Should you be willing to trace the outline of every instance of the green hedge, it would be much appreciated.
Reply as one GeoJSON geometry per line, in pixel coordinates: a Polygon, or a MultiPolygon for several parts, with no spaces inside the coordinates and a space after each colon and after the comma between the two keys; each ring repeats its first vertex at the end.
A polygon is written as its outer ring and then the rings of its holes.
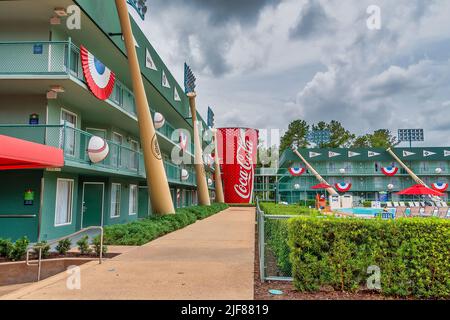
{"type": "Polygon", "coordinates": [[[288,225],[289,242],[291,249],[290,259],[293,268],[294,286],[301,291],[317,291],[323,286],[330,286],[337,290],[348,291],[355,291],[365,285],[368,277],[367,268],[372,265],[379,266],[381,273],[381,292],[386,295],[401,296],[413,296],[423,298],[450,298],[450,221],[434,218],[414,218],[390,220],[364,219],[314,218],[299,217],[290,219],[288,225]]]}
{"type": "Polygon", "coordinates": [[[221,204],[215,203],[210,206],[197,206],[177,209],[174,215],[155,216],[125,224],[118,224],[105,227],[104,234],[104,241],[106,245],[142,245],[161,236],[179,229],[193,223],[198,219],[202,219],[216,213],[217,213],[229,207],[225,204],[221,204]]]}
{"type": "Polygon", "coordinates": [[[259,204],[262,211],[266,214],[273,215],[317,215],[321,213],[318,210],[303,206],[295,204],[286,205],[278,204],[268,202],[264,202],[259,204]]]}

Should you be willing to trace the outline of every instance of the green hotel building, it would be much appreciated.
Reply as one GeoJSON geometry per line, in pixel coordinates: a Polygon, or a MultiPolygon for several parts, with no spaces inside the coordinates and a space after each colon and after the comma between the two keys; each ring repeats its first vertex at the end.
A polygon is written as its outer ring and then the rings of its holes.
{"type": "MultiPolygon", "coordinates": [[[[114,0],[93,1],[89,0],[32,0],[26,1],[0,1],[0,135],[61,149],[64,156],[63,166],[58,168],[0,170],[0,238],[16,239],[26,235],[32,242],[59,238],[90,226],[108,225],[129,222],[152,214],[146,183],[134,98],[126,53],[114,0]],[[116,79],[112,93],[106,100],[97,99],[89,89],[83,71],[80,54],[81,45],[114,72],[116,79]],[[109,146],[108,156],[102,162],[94,164],[89,159],[86,146],[93,135],[104,138],[109,146]],[[80,29],[68,23],[79,13],[80,29]]],[[[195,172],[192,165],[175,165],[170,159],[172,150],[180,144],[179,135],[173,134],[176,128],[186,129],[192,135],[193,129],[188,100],[184,92],[137,24],[133,17],[131,21],[143,80],[152,115],[157,112],[164,116],[165,124],[156,131],[175,208],[196,204],[197,200],[195,172]],[[182,169],[187,170],[189,177],[181,177],[182,169]]],[[[193,142],[187,143],[186,153],[193,158],[193,142]]],[[[212,167],[206,166],[207,177],[213,176],[212,167]]],[[[214,185],[210,182],[210,193],[214,199],[214,185]]],[[[130,0],[130,12],[137,3],[130,0]]]]}
{"type": "MultiPolygon", "coordinates": [[[[311,166],[332,186],[338,191],[336,184],[350,189],[339,193],[352,195],[355,206],[361,205],[363,201],[405,201],[414,199],[397,195],[395,193],[416,183],[390,153],[383,149],[372,148],[364,149],[343,149],[298,149],[300,153],[311,166]]],[[[255,193],[261,199],[294,203],[314,199],[317,191],[310,188],[319,183],[316,177],[310,173],[297,155],[290,150],[285,150],[279,158],[279,169],[267,168],[258,168],[255,179],[255,193]],[[300,168],[303,173],[297,176],[291,174],[288,168],[300,168]]],[[[448,201],[448,184],[450,180],[450,148],[422,147],[418,148],[392,148],[395,155],[406,165],[426,184],[443,192],[445,196],[443,200],[448,201]]]]}

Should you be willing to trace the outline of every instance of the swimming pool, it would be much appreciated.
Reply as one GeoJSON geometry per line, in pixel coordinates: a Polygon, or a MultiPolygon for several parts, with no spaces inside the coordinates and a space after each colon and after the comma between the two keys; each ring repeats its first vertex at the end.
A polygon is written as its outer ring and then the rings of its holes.
{"type": "MultiPolygon", "coordinates": [[[[343,213],[349,214],[353,214],[359,216],[363,216],[368,217],[366,216],[374,217],[375,215],[383,213],[383,209],[377,208],[373,208],[357,207],[355,208],[351,208],[339,209],[336,211],[343,213]]],[[[390,214],[393,215],[395,214],[395,208],[388,208],[390,214]]]]}

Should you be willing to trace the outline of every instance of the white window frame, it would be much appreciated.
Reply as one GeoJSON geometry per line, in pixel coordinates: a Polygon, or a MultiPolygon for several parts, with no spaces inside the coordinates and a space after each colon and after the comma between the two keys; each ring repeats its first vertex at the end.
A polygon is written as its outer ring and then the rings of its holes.
{"type": "Polygon", "coordinates": [[[72,224],[73,216],[73,199],[75,183],[74,184],[74,179],[58,178],[57,177],[56,188],[56,192],[55,197],[56,197],[55,201],[54,222],[54,227],[58,227],[70,225],[72,224]],[[57,218],[58,198],[58,182],[60,181],[66,181],[71,183],[72,185],[70,196],[70,202],[69,200],[70,205],[70,209],[69,222],[64,223],[60,224],[57,223],[57,218]]]}
{"type": "Polygon", "coordinates": [[[130,168],[134,170],[137,170],[139,166],[139,158],[138,154],[140,150],[140,145],[138,141],[133,139],[130,139],[130,149],[134,151],[133,153],[130,153],[130,168]],[[133,144],[135,144],[136,148],[136,150],[133,149],[133,144]]]}
{"type": "MultiPolygon", "coordinates": [[[[111,186],[110,205],[110,218],[114,219],[115,218],[119,218],[120,216],[121,197],[122,193],[122,184],[120,183],[112,183],[111,186]],[[120,189],[119,196],[119,202],[118,215],[113,216],[112,214],[113,212],[113,201],[112,203],[113,197],[113,186],[119,186],[119,191],[120,189]]],[[[116,198],[116,203],[114,203],[114,206],[117,202],[117,196],[116,198]]]]}
{"type": "Polygon", "coordinates": [[[121,142],[119,145],[118,149],[116,150],[116,154],[113,153],[116,158],[117,165],[118,167],[122,167],[122,160],[121,147],[123,146],[124,140],[124,136],[121,134],[117,132],[113,131],[111,135],[111,141],[115,144],[117,145],[118,143],[114,140],[114,136],[120,136],[121,140],[121,142]]]}
{"type": "Polygon", "coordinates": [[[138,208],[138,198],[139,190],[137,185],[135,184],[130,184],[129,187],[129,216],[133,216],[137,214],[138,208]],[[135,205],[135,212],[132,212],[133,205],[132,198],[132,191],[134,188],[136,192],[135,205]]]}
{"type": "MultiPolygon", "coordinates": [[[[62,118],[63,113],[66,113],[71,115],[74,116],[75,120],[74,129],[78,128],[78,114],[77,114],[62,107],[61,106],[60,113],[60,124],[64,124],[64,122],[62,118]]],[[[75,130],[74,133],[74,142],[73,153],[69,153],[69,155],[74,156],[76,155],[76,140],[75,130]]],[[[62,144],[65,144],[66,141],[62,141],[62,144]]],[[[66,139],[65,132],[64,134],[64,139],[66,139]]]]}

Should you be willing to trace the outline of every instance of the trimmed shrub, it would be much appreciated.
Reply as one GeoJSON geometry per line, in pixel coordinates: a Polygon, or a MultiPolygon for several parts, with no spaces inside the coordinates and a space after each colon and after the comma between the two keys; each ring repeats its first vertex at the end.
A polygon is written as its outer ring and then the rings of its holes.
{"type": "Polygon", "coordinates": [[[311,209],[307,207],[295,204],[287,205],[278,204],[266,202],[260,203],[260,207],[262,211],[266,214],[273,215],[319,215],[320,213],[319,211],[313,208],[311,209]]]}
{"type": "Polygon", "coordinates": [[[288,220],[289,243],[291,250],[290,258],[295,286],[299,291],[317,291],[323,286],[332,286],[335,290],[348,291],[356,291],[367,284],[369,266],[378,266],[381,272],[381,292],[386,295],[401,296],[413,296],[423,298],[450,298],[450,274],[447,269],[450,264],[450,221],[434,218],[412,218],[391,220],[369,219],[352,219],[299,217],[288,220]]]}
{"type": "Polygon", "coordinates": [[[7,259],[11,259],[12,258],[12,254],[14,249],[14,245],[10,239],[0,239],[0,257],[3,257],[7,259]]]}
{"type": "Polygon", "coordinates": [[[85,235],[78,241],[77,242],[78,248],[81,254],[84,255],[89,254],[92,252],[92,248],[89,246],[89,242],[88,241],[89,237],[86,235],[85,235]]]}
{"type": "Polygon", "coordinates": [[[29,245],[29,241],[27,237],[26,236],[17,240],[14,244],[13,250],[12,250],[10,258],[15,261],[21,260],[25,255],[29,245]]]}
{"type": "Polygon", "coordinates": [[[56,247],[57,252],[61,255],[66,255],[67,253],[71,248],[71,240],[69,239],[64,239],[59,241],[57,246],[56,247]]]}
{"type": "Polygon", "coordinates": [[[213,204],[210,206],[196,206],[177,209],[175,215],[154,216],[126,224],[120,224],[105,227],[104,234],[104,243],[108,245],[142,245],[157,238],[166,234],[182,228],[193,223],[198,219],[202,219],[213,214],[223,210],[229,206],[222,204],[213,204]]]}
{"type": "Polygon", "coordinates": [[[41,251],[41,257],[43,258],[47,258],[50,254],[50,245],[47,244],[47,241],[43,241],[36,243],[33,247],[33,251],[36,256],[39,256],[40,247],[42,248],[41,251]]]}
{"type": "Polygon", "coordinates": [[[96,236],[92,241],[92,245],[94,246],[94,251],[98,257],[99,256],[100,256],[101,249],[103,255],[107,253],[108,249],[106,245],[101,246],[101,240],[100,236],[96,236]],[[101,248],[102,246],[102,249],[101,248]]]}

